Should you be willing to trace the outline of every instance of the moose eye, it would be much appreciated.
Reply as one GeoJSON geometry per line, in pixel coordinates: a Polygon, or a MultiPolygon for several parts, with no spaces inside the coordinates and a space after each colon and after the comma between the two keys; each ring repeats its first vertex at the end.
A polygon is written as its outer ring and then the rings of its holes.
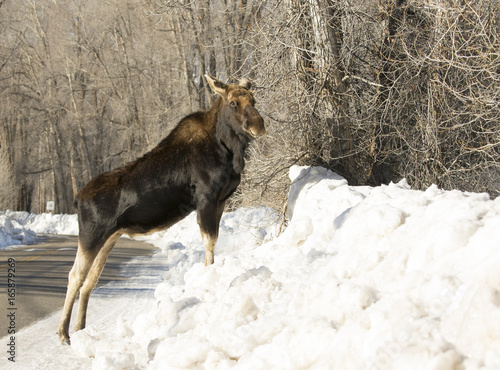
{"type": "Polygon", "coordinates": [[[234,101],[230,101],[229,103],[231,107],[232,108],[236,108],[237,107],[237,103],[234,101]]]}

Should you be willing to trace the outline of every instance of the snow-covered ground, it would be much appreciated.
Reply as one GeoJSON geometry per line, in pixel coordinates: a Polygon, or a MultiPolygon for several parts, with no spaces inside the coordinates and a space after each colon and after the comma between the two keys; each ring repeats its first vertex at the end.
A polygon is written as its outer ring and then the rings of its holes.
{"type": "MultiPolygon", "coordinates": [[[[343,178],[322,168],[293,167],[289,173],[292,181],[287,210],[288,226],[279,236],[278,216],[267,208],[241,209],[223,216],[214,265],[203,267],[204,253],[194,213],[167,231],[146,238],[161,248],[153,257],[134,260],[126,272],[131,279],[99,288],[91,297],[86,329],[72,334],[72,347],[58,345],[56,333],[58,313],[17,334],[16,341],[18,348],[17,367],[31,369],[227,369],[500,369],[500,198],[493,201],[485,194],[443,191],[434,186],[424,191],[411,190],[406,182],[371,188],[349,186],[343,178]]],[[[35,230],[35,225],[16,221],[27,230],[35,230]]]]}

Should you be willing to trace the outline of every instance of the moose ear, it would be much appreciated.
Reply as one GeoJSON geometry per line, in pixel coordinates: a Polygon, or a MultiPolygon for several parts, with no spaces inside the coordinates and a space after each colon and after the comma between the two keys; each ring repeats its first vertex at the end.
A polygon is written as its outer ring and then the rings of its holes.
{"type": "Polygon", "coordinates": [[[252,83],[248,80],[249,79],[243,78],[239,81],[239,85],[247,89],[250,89],[252,85],[252,83]]]}
{"type": "Polygon", "coordinates": [[[205,77],[212,91],[222,96],[226,96],[227,92],[228,85],[227,85],[219,80],[206,74],[205,73],[205,77]]]}

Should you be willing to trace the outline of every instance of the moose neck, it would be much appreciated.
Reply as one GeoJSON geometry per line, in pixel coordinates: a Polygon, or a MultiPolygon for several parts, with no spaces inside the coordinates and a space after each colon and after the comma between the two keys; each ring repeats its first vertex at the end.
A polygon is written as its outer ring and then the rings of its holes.
{"type": "Polygon", "coordinates": [[[241,130],[234,129],[230,121],[231,118],[224,114],[222,100],[220,97],[217,102],[213,105],[218,107],[218,112],[216,120],[216,139],[224,151],[228,152],[228,155],[232,161],[232,165],[235,172],[239,174],[244,170],[244,158],[246,149],[250,140],[246,134],[241,130]]]}

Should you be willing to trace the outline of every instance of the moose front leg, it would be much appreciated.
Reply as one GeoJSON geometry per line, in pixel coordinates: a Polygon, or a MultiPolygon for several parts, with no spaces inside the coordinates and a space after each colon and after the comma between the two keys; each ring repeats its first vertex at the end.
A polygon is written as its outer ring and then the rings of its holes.
{"type": "Polygon", "coordinates": [[[205,250],[205,267],[214,263],[214,255],[215,245],[217,240],[217,236],[211,235],[202,231],[201,232],[202,238],[205,250]]]}
{"type": "Polygon", "coordinates": [[[197,219],[200,229],[205,251],[205,266],[207,266],[214,263],[214,251],[218,236],[219,226],[220,221],[224,208],[224,202],[211,202],[198,210],[197,219]]]}

